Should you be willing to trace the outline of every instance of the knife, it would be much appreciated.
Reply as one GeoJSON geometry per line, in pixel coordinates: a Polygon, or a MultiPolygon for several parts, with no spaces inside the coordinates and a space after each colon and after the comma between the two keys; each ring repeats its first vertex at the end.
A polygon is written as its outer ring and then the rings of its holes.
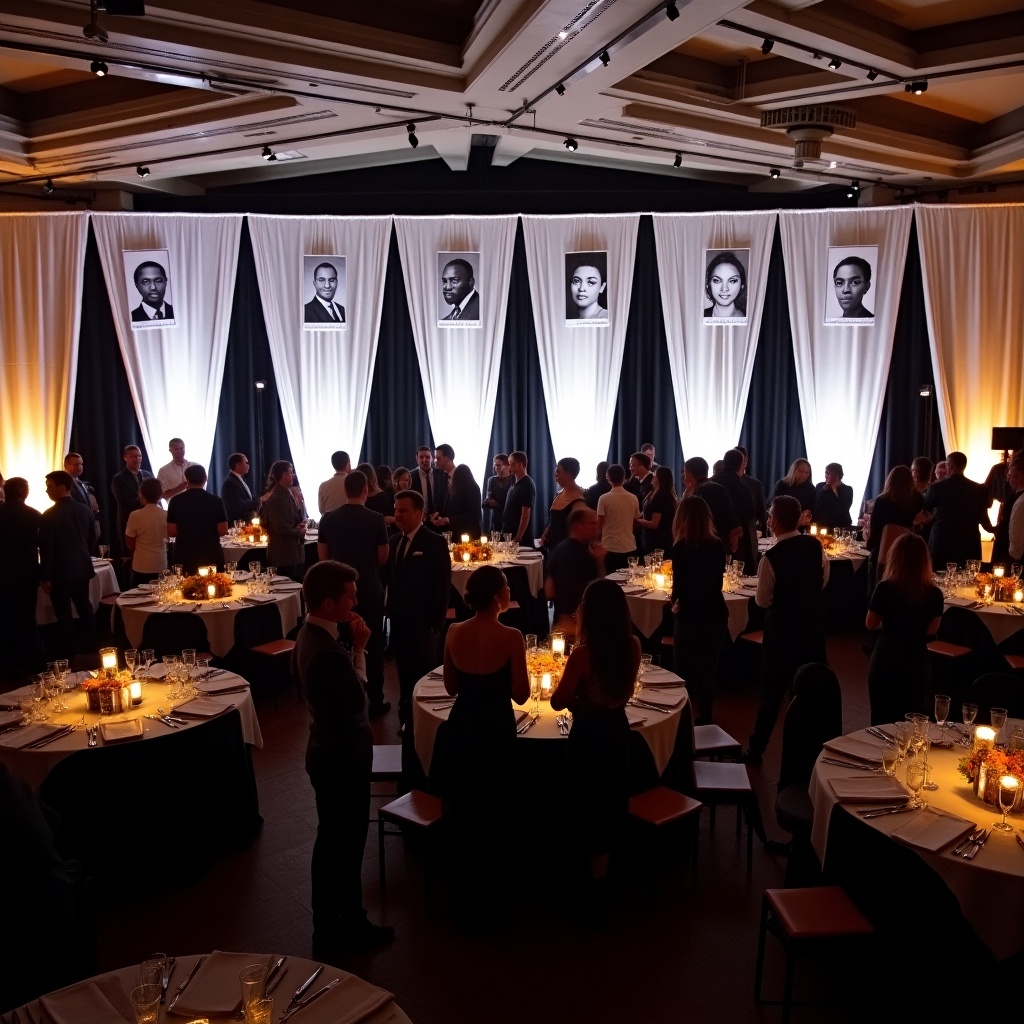
{"type": "Polygon", "coordinates": [[[176,963],[176,958],[171,956],[167,961],[161,977],[161,1003],[162,1005],[165,1001],[170,978],[176,963]]]}
{"type": "Polygon", "coordinates": [[[57,731],[51,734],[26,745],[23,749],[28,750],[38,749],[64,736],[73,731],[73,726],[68,725],[61,728],[57,731]]]}
{"type": "Polygon", "coordinates": [[[1024,850],[1024,840],[1018,833],[1015,837],[1018,845],[1024,850]]]}
{"type": "Polygon", "coordinates": [[[918,809],[908,804],[897,808],[892,808],[864,813],[862,811],[862,816],[866,819],[881,816],[902,813],[918,809]]]}
{"type": "Polygon", "coordinates": [[[316,969],[296,990],[285,1009],[284,1013],[287,1014],[289,1010],[299,1002],[304,994],[309,988],[325,968],[321,963],[316,969]]]}
{"type": "Polygon", "coordinates": [[[658,711],[665,714],[672,714],[672,709],[665,708],[655,704],[649,703],[643,700],[637,698],[633,698],[631,703],[635,705],[646,709],[658,711]]]}
{"type": "Polygon", "coordinates": [[[961,855],[966,848],[977,840],[985,829],[978,829],[971,832],[951,851],[952,855],[957,856],[961,855]]]}
{"type": "Polygon", "coordinates": [[[204,955],[199,958],[193,966],[185,979],[178,988],[175,995],[168,1006],[167,1012],[170,1013],[183,992],[190,982],[199,968],[207,957],[204,955]]]}
{"type": "Polygon", "coordinates": [[[518,735],[522,735],[536,724],[539,719],[531,718],[516,729],[518,735]]]}
{"type": "Polygon", "coordinates": [[[822,763],[850,769],[854,769],[876,773],[880,773],[883,769],[864,764],[859,764],[822,757],[822,763]]]}
{"type": "Polygon", "coordinates": [[[287,960],[287,956],[282,956],[275,964],[268,976],[268,981],[266,993],[269,996],[277,986],[284,976],[286,972],[281,969],[287,960]]]}
{"type": "Polygon", "coordinates": [[[286,1009],[282,1015],[281,1022],[285,1021],[300,1010],[314,1001],[341,982],[341,978],[336,978],[292,1007],[286,1009]]]}
{"type": "Polygon", "coordinates": [[[973,844],[971,848],[963,853],[962,856],[965,859],[973,859],[982,846],[984,846],[990,836],[990,831],[986,830],[973,844]]]}
{"type": "Polygon", "coordinates": [[[868,808],[858,811],[858,815],[865,816],[902,809],[907,805],[904,803],[894,803],[872,808],[868,808]]]}

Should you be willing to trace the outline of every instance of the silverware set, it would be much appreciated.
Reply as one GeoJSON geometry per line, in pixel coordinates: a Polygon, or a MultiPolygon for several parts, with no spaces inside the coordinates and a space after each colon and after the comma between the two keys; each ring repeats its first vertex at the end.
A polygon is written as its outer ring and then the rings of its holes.
{"type": "Polygon", "coordinates": [[[286,1008],[280,1019],[282,1023],[313,1002],[340,983],[341,978],[336,978],[305,998],[286,1008]]]}
{"type": "Polygon", "coordinates": [[[888,733],[879,727],[870,726],[864,731],[877,738],[886,741],[890,741],[894,740],[894,736],[888,733]]]}
{"type": "Polygon", "coordinates": [[[96,747],[98,744],[98,734],[99,728],[97,724],[96,726],[91,726],[87,728],[88,744],[89,747],[96,747]]]}
{"type": "Polygon", "coordinates": [[[859,811],[858,814],[864,818],[867,819],[894,814],[898,814],[917,809],[908,803],[901,803],[873,809],[859,811]]]}
{"type": "Polygon", "coordinates": [[[832,758],[822,757],[822,763],[849,769],[854,769],[869,772],[876,774],[885,774],[883,769],[878,766],[873,766],[866,764],[856,763],[832,758]]]}
{"type": "Polygon", "coordinates": [[[170,1013],[178,1000],[193,978],[203,963],[205,963],[206,955],[200,957],[193,966],[183,982],[179,986],[175,994],[167,1008],[167,1012],[170,1013]]]}
{"type": "Polygon", "coordinates": [[[570,712],[560,712],[556,717],[556,723],[560,734],[564,736],[568,736],[572,726],[572,717],[570,712]]]}
{"type": "Polygon", "coordinates": [[[663,706],[645,701],[638,698],[633,698],[628,702],[635,706],[643,708],[647,710],[657,711],[666,714],[672,714],[672,709],[663,707],[663,706]]]}
{"type": "Polygon", "coordinates": [[[517,735],[523,735],[533,727],[539,719],[530,717],[516,728],[517,735]]]}
{"type": "Polygon", "coordinates": [[[985,845],[990,835],[990,830],[984,828],[972,833],[963,842],[953,849],[952,854],[955,856],[960,856],[971,861],[977,854],[981,847],[985,845]]]}

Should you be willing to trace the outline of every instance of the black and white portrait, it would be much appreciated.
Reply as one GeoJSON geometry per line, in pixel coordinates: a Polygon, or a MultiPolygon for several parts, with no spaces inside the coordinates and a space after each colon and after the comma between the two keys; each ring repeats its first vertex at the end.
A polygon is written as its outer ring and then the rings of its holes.
{"type": "Polygon", "coordinates": [[[438,292],[437,297],[437,326],[446,328],[455,327],[481,327],[481,299],[477,274],[480,267],[480,252],[438,252],[437,257],[438,292]]]}
{"type": "Polygon", "coordinates": [[[750,248],[705,249],[705,272],[701,300],[703,312],[702,322],[705,326],[718,325],[745,325],[747,321],[747,270],[750,259],[750,248]]]}
{"type": "Polygon", "coordinates": [[[566,326],[590,325],[595,326],[607,326],[609,322],[608,304],[607,251],[565,253],[566,312],[566,326]]]}
{"type": "Polygon", "coordinates": [[[827,279],[824,324],[831,325],[870,326],[874,324],[874,303],[871,292],[873,269],[878,266],[878,246],[829,247],[827,259],[827,279]]]}
{"type": "Polygon", "coordinates": [[[347,270],[346,256],[338,255],[303,255],[302,260],[302,282],[303,330],[345,330],[347,326],[346,304],[347,270]]]}
{"type": "Polygon", "coordinates": [[[126,293],[128,297],[129,317],[132,330],[143,330],[151,328],[167,328],[176,326],[170,275],[171,262],[168,249],[155,250],[132,250],[122,251],[126,293]]]}

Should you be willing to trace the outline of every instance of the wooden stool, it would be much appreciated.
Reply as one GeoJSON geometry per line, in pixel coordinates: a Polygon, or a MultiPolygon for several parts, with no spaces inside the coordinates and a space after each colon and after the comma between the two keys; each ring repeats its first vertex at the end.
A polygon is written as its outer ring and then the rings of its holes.
{"type": "Polygon", "coordinates": [[[692,884],[696,888],[699,844],[699,819],[702,803],[665,786],[658,786],[631,797],[628,806],[628,811],[630,818],[653,830],[656,835],[695,814],[691,850],[692,872],[692,884]]]}
{"type": "Polygon", "coordinates": [[[823,942],[861,939],[872,934],[875,930],[840,886],[792,889],[765,889],[762,905],[755,976],[754,999],[760,1003],[766,935],[769,931],[778,938],[786,954],[786,968],[782,1008],[782,1024],[787,1024],[792,1003],[792,988],[796,958],[808,947],[819,947],[823,942]]]}
{"type": "Polygon", "coordinates": [[[742,751],[741,743],[716,724],[712,724],[694,726],[694,758],[707,757],[714,761],[726,759],[738,760],[742,751]]]}
{"type": "MultiPolygon", "coordinates": [[[[378,812],[378,849],[381,892],[386,891],[385,847],[384,842],[386,836],[402,835],[405,830],[415,830],[427,833],[443,819],[444,811],[440,798],[419,790],[411,791],[381,807],[378,812]],[[398,831],[386,831],[387,822],[397,826],[398,831]]],[[[424,877],[424,900],[426,905],[429,897],[429,857],[426,861],[424,877]]]]}

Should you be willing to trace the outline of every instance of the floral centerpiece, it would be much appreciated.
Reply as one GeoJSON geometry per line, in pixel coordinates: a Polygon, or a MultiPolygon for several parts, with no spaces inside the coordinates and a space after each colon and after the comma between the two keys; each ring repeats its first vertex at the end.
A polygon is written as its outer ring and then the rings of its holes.
{"type": "Polygon", "coordinates": [[[81,684],[81,689],[86,693],[89,711],[106,715],[117,714],[131,709],[132,703],[130,692],[131,672],[126,669],[107,675],[101,674],[97,677],[84,679],[81,684]]]}
{"type": "Polygon", "coordinates": [[[453,545],[452,550],[453,561],[457,563],[466,562],[486,562],[492,560],[492,549],[490,544],[477,539],[464,542],[460,542],[453,545]],[[464,555],[469,554],[468,560],[464,555]]]}
{"type": "Polygon", "coordinates": [[[258,523],[254,524],[246,524],[238,528],[238,538],[243,541],[251,543],[260,543],[261,539],[265,536],[265,532],[262,526],[258,523]]]}
{"type": "MultiPolygon", "coordinates": [[[[995,805],[998,803],[999,779],[1006,775],[1015,776],[1019,779],[1024,779],[1024,751],[1009,750],[980,746],[959,761],[958,770],[972,784],[977,795],[987,803],[995,805]]],[[[1020,788],[1011,810],[1017,812],[1024,808],[1024,787],[1020,788]]]]}
{"type": "Polygon", "coordinates": [[[528,672],[531,676],[536,676],[541,682],[540,697],[547,701],[559,682],[566,663],[566,657],[553,654],[549,647],[539,647],[528,649],[526,653],[528,672]],[[549,685],[548,689],[544,690],[544,683],[545,677],[549,685]]]}
{"type": "Polygon", "coordinates": [[[183,598],[195,601],[221,599],[231,596],[234,583],[231,577],[224,573],[216,573],[203,576],[197,575],[185,577],[182,581],[180,589],[183,598]],[[211,594],[210,587],[215,588],[211,594]]]}
{"type": "Polygon", "coordinates": [[[811,524],[810,531],[811,535],[817,538],[826,552],[831,552],[836,548],[837,539],[835,535],[829,533],[828,527],[820,527],[815,524],[811,524]]]}

